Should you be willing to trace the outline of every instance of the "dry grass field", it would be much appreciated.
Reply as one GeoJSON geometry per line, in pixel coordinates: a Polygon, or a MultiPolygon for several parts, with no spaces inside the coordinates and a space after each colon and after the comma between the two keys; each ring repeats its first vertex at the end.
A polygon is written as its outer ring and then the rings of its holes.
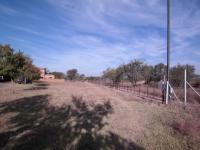
{"type": "Polygon", "coordinates": [[[199,106],[188,105],[187,109],[183,109],[182,105],[177,104],[163,105],[159,102],[150,101],[137,97],[132,94],[107,88],[103,86],[99,86],[86,82],[77,82],[59,81],[43,81],[37,82],[31,85],[22,85],[16,84],[14,94],[13,94],[9,83],[0,83],[0,149],[7,150],[51,150],[73,149],[88,150],[132,150],[136,149],[141,150],[145,149],[150,150],[163,149],[165,150],[200,149],[200,113],[199,106]]]}

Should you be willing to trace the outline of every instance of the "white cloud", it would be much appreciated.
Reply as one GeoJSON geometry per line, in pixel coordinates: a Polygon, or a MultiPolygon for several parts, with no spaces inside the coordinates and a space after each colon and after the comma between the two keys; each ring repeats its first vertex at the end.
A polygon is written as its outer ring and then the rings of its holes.
{"type": "MultiPolygon", "coordinates": [[[[143,39],[131,40],[132,42],[130,44],[118,43],[111,43],[103,40],[103,39],[92,36],[74,36],[70,40],[70,42],[77,47],[69,49],[69,48],[57,47],[57,51],[50,51],[46,60],[46,64],[52,67],[49,69],[54,70],[57,66],[57,69],[63,70],[67,70],[71,68],[78,68],[81,73],[85,73],[88,75],[97,75],[101,73],[105,69],[109,67],[115,67],[119,65],[127,62],[133,59],[138,59],[143,58],[144,55],[148,57],[159,57],[163,54],[163,50],[160,47],[163,41],[160,37],[156,36],[152,36],[150,39],[144,40],[143,39]],[[60,53],[57,52],[60,51],[60,53]]],[[[45,48],[40,47],[39,49],[44,49],[45,48]]],[[[153,60],[156,61],[156,58],[153,60]]],[[[51,48],[54,49],[56,48],[51,48]]]]}
{"type": "MultiPolygon", "coordinates": [[[[147,60],[147,62],[153,63],[166,60],[164,56],[166,49],[166,21],[166,1],[160,0],[72,0],[46,0],[52,7],[63,24],[56,27],[52,27],[52,32],[46,32],[34,30],[39,28],[31,28],[28,26],[24,26],[14,25],[14,28],[21,31],[38,36],[42,39],[46,39],[38,42],[35,49],[43,49],[44,51],[48,51],[47,59],[43,60],[43,64],[48,64],[48,62],[53,69],[59,68],[65,70],[74,66],[80,69],[84,73],[90,74],[93,72],[97,74],[107,67],[113,67],[135,58],[142,58],[147,60]],[[74,33],[68,35],[65,33],[72,32],[74,33]]],[[[171,49],[173,57],[172,58],[172,62],[177,62],[181,60],[174,57],[181,58],[184,54],[188,56],[188,51],[192,50],[196,52],[197,50],[188,39],[200,35],[200,15],[199,6],[196,5],[196,1],[178,0],[172,1],[171,14],[172,40],[171,49]]],[[[1,9],[0,12],[13,14],[12,9],[6,8],[4,6],[3,12],[1,9]]],[[[196,66],[200,67],[199,63],[197,61],[193,60],[192,64],[196,62],[196,66]]]]}
{"type": "Polygon", "coordinates": [[[1,4],[0,5],[0,13],[6,14],[9,15],[14,15],[18,13],[18,11],[16,11],[16,10],[1,4]]]}
{"type": "Polygon", "coordinates": [[[172,14],[171,12],[172,18],[172,31],[176,37],[175,38],[183,39],[193,37],[197,35],[200,35],[200,12],[199,8],[194,2],[190,1],[188,1],[184,6],[180,4],[181,5],[176,5],[176,7],[172,7],[172,14]]]}
{"type": "MultiPolygon", "coordinates": [[[[75,36],[73,39],[80,42],[74,42],[85,48],[83,51],[88,54],[92,48],[96,57],[93,55],[91,60],[93,65],[97,60],[108,60],[105,62],[113,62],[117,63],[117,60],[126,61],[134,57],[138,58],[146,56],[147,59],[155,58],[152,60],[148,60],[148,62],[156,62],[160,60],[165,61],[164,55],[166,50],[166,44],[165,37],[156,35],[156,31],[152,30],[150,35],[145,35],[142,37],[138,37],[138,33],[134,34],[138,27],[151,27],[164,29],[166,26],[166,2],[161,0],[108,0],[99,0],[91,1],[93,0],[67,2],[63,0],[51,1],[53,5],[63,12],[63,18],[67,18],[71,17],[74,26],[81,31],[86,31],[90,33],[98,33],[111,38],[121,37],[118,39],[118,43],[111,44],[112,46],[102,41],[98,41],[96,38],[75,36]],[[133,37],[130,39],[127,37],[133,37]],[[136,53],[136,56],[132,55],[136,53]]],[[[186,49],[191,51],[192,43],[186,39],[200,34],[200,14],[199,7],[195,5],[195,2],[190,2],[184,1],[185,5],[184,5],[179,1],[173,1],[171,9],[172,43],[171,47],[172,53],[172,59],[177,58],[182,58],[184,53],[187,55],[186,49]]],[[[181,59],[176,59],[171,62],[180,62],[180,60],[181,59]]],[[[185,58],[185,61],[181,61],[182,62],[191,62],[190,60],[185,58]]],[[[163,30],[163,34],[167,31],[163,30]]],[[[195,65],[199,67],[197,62],[195,65]]]]}

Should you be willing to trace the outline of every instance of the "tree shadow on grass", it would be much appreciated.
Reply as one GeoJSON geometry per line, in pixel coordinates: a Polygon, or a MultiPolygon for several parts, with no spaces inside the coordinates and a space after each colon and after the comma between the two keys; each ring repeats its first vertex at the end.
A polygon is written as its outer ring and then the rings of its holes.
{"type": "Polygon", "coordinates": [[[142,150],[143,148],[137,145],[133,142],[127,140],[114,133],[110,132],[105,135],[100,134],[99,131],[107,124],[102,119],[113,112],[112,107],[109,101],[103,104],[91,105],[87,104],[83,101],[81,97],[72,97],[72,105],[68,105],[61,107],[53,107],[48,104],[48,95],[38,95],[40,96],[29,97],[1,104],[0,105],[0,114],[5,115],[10,112],[17,112],[16,116],[10,118],[9,123],[11,125],[9,131],[0,134],[0,149],[25,150],[41,150],[45,149],[60,150],[68,149],[73,150],[73,149],[82,150],[116,149],[123,149],[127,150],[136,149],[142,150]]]}
{"type": "Polygon", "coordinates": [[[40,82],[42,83],[35,83],[36,86],[45,87],[50,85],[48,83],[44,83],[40,82]]]}
{"type": "Polygon", "coordinates": [[[45,81],[36,80],[32,82],[34,83],[34,84],[38,86],[49,86],[50,84],[49,83],[45,81]]]}
{"type": "Polygon", "coordinates": [[[38,90],[44,90],[48,89],[49,84],[47,83],[36,83],[31,87],[23,90],[26,90],[24,91],[38,90]]]}
{"type": "Polygon", "coordinates": [[[49,88],[46,87],[38,86],[34,86],[26,89],[23,90],[27,91],[40,90],[45,90],[49,88]]]}

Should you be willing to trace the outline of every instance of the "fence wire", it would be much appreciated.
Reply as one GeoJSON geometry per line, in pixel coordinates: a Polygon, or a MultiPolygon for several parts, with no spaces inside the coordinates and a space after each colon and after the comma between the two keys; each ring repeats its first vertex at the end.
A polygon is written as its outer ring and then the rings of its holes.
{"type": "Polygon", "coordinates": [[[126,92],[133,93],[138,96],[142,97],[146,97],[157,100],[162,100],[162,92],[160,84],[162,83],[158,82],[151,82],[147,84],[146,84],[143,82],[139,82],[136,84],[134,84],[134,85],[127,81],[123,81],[117,84],[113,84],[112,81],[104,79],[99,80],[91,81],[92,83],[109,87],[110,88],[117,89],[117,90],[126,92]]]}
{"type": "Polygon", "coordinates": [[[189,81],[187,81],[189,85],[187,85],[187,101],[191,103],[200,103],[200,95],[199,97],[200,93],[200,77],[195,77],[193,78],[189,81]]]}
{"type": "MultiPolygon", "coordinates": [[[[133,93],[138,96],[142,97],[146,97],[152,99],[160,101],[163,100],[162,83],[164,79],[160,81],[154,81],[147,83],[146,83],[143,81],[137,82],[137,84],[131,84],[129,81],[125,80],[124,82],[124,80],[117,84],[113,84],[113,83],[111,80],[107,79],[97,79],[99,80],[95,80],[89,81],[95,84],[106,86],[110,88],[117,89],[117,90],[126,92],[133,93]]],[[[169,101],[179,101],[184,102],[184,75],[178,79],[176,78],[171,78],[169,84],[170,82],[170,97],[169,101]]],[[[187,87],[187,102],[190,103],[200,103],[200,98],[188,85],[187,87]]],[[[200,77],[198,78],[193,78],[188,82],[199,94],[200,92],[200,77]]]]}

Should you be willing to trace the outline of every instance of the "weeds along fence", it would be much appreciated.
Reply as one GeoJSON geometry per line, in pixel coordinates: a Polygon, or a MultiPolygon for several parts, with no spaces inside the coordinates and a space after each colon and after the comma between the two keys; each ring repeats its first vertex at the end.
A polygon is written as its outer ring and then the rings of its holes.
{"type": "Polygon", "coordinates": [[[187,74],[185,70],[185,89],[186,95],[185,100],[185,104],[186,106],[186,102],[195,103],[196,103],[196,102],[200,104],[200,77],[194,77],[190,80],[187,80],[187,74]]]}
{"type": "Polygon", "coordinates": [[[102,79],[101,80],[97,80],[91,81],[90,82],[94,84],[106,86],[110,88],[116,89],[117,90],[126,92],[131,93],[133,93],[138,96],[143,97],[147,97],[152,99],[159,100],[161,101],[162,99],[161,82],[153,82],[146,84],[142,82],[143,81],[137,83],[136,85],[132,85],[131,83],[127,81],[123,81],[117,84],[113,84],[111,81],[102,79]]]}
{"type": "Polygon", "coordinates": [[[185,103],[186,106],[186,103],[200,104],[200,77],[195,77],[187,78],[187,75],[186,70],[183,75],[178,78],[173,78],[173,76],[171,77],[170,82],[171,98],[173,100],[177,100],[185,103]]]}
{"type": "MultiPolygon", "coordinates": [[[[169,102],[170,104],[170,101],[178,101],[185,104],[186,106],[186,100],[187,102],[187,103],[200,104],[200,77],[194,77],[189,80],[184,81],[184,76],[184,75],[177,79],[177,77],[175,78],[171,77],[169,84],[169,91],[170,95],[169,102]],[[185,88],[185,84],[186,82],[186,86],[185,88]]],[[[162,81],[156,82],[151,82],[147,84],[146,84],[142,81],[138,82],[136,85],[132,85],[130,82],[126,81],[121,81],[121,82],[117,84],[113,84],[110,80],[104,79],[100,79],[96,80],[90,81],[91,83],[103,86],[106,86],[117,90],[135,94],[136,95],[142,97],[144,97],[160,101],[162,101],[163,97],[162,88],[162,81]]]]}
{"type": "Polygon", "coordinates": [[[176,100],[182,102],[184,102],[184,74],[181,78],[180,76],[177,80],[177,77],[173,78],[175,77],[171,77],[170,80],[169,84],[170,84],[169,92],[170,94],[170,100],[176,100]]]}

